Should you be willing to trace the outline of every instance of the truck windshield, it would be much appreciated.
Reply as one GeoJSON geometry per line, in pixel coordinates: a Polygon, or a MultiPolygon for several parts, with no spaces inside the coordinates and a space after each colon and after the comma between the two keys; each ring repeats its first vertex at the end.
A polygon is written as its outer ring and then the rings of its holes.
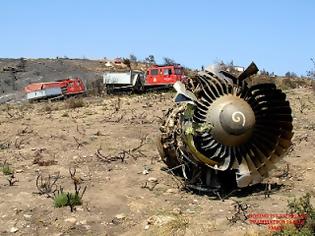
{"type": "Polygon", "coordinates": [[[151,71],[151,75],[158,75],[158,69],[152,69],[151,71]]]}
{"type": "Polygon", "coordinates": [[[175,74],[178,75],[182,75],[182,69],[178,68],[175,69],[175,74]]]}
{"type": "Polygon", "coordinates": [[[164,69],[164,75],[171,75],[172,73],[172,69],[164,69]]]}

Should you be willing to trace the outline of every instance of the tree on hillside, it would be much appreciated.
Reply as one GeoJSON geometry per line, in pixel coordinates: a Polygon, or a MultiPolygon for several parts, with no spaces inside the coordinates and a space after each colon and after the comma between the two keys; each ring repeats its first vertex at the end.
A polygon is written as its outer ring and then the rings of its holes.
{"type": "Polygon", "coordinates": [[[131,64],[129,59],[127,58],[123,58],[122,63],[123,61],[123,65],[124,63],[131,71],[131,64]]]}
{"type": "Polygon", "coordinates": [[[269,72],[267,70],[263,69],[260,70],[260,75],[269,76],[269,72]]]}
{"type": "Polygon", "coordinates": [[[297,74],[293,72],[289,72],[289,71],[285,73],[285,77],[293,78],[297,77],[297,74]]]}
{"type": "Polygon", "coordinates": [[[135,62],[133,63],[137,62],[137,58],[134,54],[130,54],[129,57],[130,62],[135,62]]]}
{"type": "Polygon", "coordinates": [[[307,71],[307,76],[311,78],[311,79],[315,79],[315,62],[314,58],[309,59],[312,61],[313,67],[311,70],[307,71]]]}
{"type": "Polygon", "coordinates": [[[164,60],[164,64],[167,65],[172,65],[177,64],[175,60],[167,57],[164,57],[163,60],[164,60]]]}
{"type": "Polygon", "coordinates": [[[155,58],[154,55],[150,55],[144,59],[144,62],[150,64],[156,64],[155,58]]]}

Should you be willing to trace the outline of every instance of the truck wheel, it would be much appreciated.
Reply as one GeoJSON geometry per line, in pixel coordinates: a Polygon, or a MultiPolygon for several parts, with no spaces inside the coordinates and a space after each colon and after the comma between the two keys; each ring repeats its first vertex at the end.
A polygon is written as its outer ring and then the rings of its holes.
{"type": "Polygon", "coordinates": [[[105,93],[108,95],[114,94],[113,93],[113,85],[106,85],[105,89],[105,93]]]}
{"type": "Polygon", "coordinates": [[[136,93],[143,93],[144,91],[144,85],[140,82],[142,81],[138,80],[137,81],[133,88],[133,92],[136,93]]]}

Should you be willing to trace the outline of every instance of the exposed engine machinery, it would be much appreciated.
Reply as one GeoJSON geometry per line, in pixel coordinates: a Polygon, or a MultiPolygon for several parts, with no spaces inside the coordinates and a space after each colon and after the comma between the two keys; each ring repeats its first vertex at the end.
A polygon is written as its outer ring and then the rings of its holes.
{"type": "Polygon", "coordinates": [[[244,72],[237,77],[224,71],[214,68],[209,68],[199,73],[189,86],[178,81],[174,86],[177,92],[175,99],[177,106],[169,111],[164,122],[160,129],[161,133],[159,151],[162,158],[170,170],[186,179],[186,187],[201,191],[211,191],[217,193],[221,191],[226,192],[237,188],[241,188],[259,183],[268,176],[269,172],[290,147],[293,134],[291,109],[284,93],[273,84],[269,83],[248,86],[246,79],[259,71],[253,62],[244,72]]]}

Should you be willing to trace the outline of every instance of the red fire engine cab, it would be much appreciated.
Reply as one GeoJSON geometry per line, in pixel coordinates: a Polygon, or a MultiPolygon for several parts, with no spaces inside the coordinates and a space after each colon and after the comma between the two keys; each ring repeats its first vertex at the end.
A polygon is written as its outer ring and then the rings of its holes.
{"type": "Polygon", "coordinates": [[[182,81],[186,78],[183,72],[183,68],[179,65],[175,65],[159,66],[156,65],[151,67],[147,69],[146,76],[146,85],[171,85],[175,83],[177,81],[182,81]]]}

